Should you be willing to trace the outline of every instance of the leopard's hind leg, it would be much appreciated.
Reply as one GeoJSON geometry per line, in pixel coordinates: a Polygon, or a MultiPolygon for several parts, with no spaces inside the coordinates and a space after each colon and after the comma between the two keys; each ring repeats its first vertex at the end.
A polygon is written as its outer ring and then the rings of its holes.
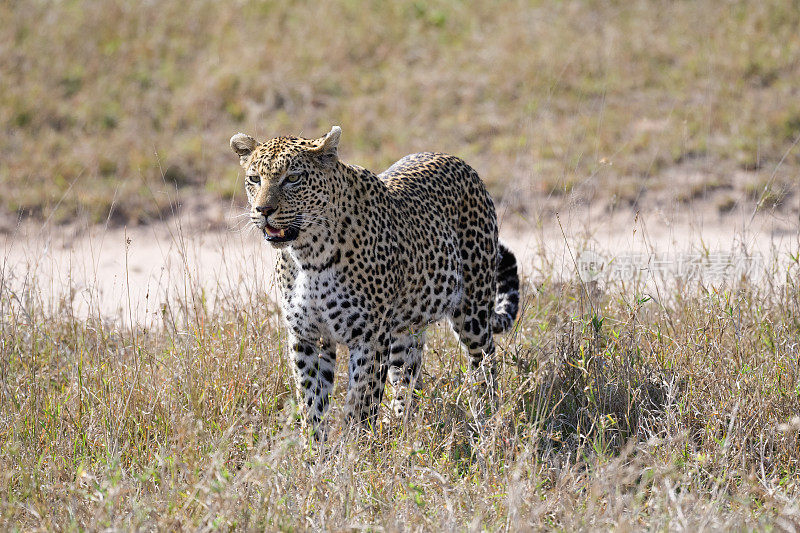
{"type": "MultiPolygon", "coordinates": [[[[450,322],[456,336],[467,349],[470,363],[470,373],[467,382],[474,386],[473,391],[483,400],[488,399],[494,404],[496,388],[496,365],[492,323],[495,312],[495,306],[497,271],[497,251],[498,247],[496,223],[492,210],[487,209],[483,212],[475,211],[462,216],[460,227],[469,228],[476,226],[482,228],[481,232],[468,229],[461,235],[461,246],[463,295],[459,304],[450,316],[450,322]]],[[[492,207],[487,196],[488,208],[492,207]]]]}

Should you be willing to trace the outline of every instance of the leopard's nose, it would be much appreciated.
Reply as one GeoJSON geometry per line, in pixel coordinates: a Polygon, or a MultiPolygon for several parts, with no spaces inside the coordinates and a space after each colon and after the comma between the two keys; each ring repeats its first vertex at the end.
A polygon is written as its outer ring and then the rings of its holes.
{"type": "Polygon", "coordinates": [[[276,211],[277,207],[278,206],[270,205],[265,205],[267,206],[262,206],[256,207],[256,210],[263,215],[263,216],[268,217],[276,211]]]}

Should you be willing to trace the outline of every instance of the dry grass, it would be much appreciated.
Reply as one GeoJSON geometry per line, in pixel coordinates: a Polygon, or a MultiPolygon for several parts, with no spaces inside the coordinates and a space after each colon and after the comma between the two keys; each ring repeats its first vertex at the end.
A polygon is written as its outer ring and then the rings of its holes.
{"type": "MultiPolygon", "coordinates": [[[[73,316],[74,286],[53,297],[32,279],[22,287],[0,268],[0,530],[106,529],[512,529],[790,529],[799,525],[800,418],[800,264],[793,262],[754,281],[715,287],[669,281],[657,293],[636,282],[601,288],[553,280],[547,265],[530,277],[518,329],[501,340],[500,407],[478,428],[468,406],[459,348],[441,331],[431,336],[425,362],[425,388],[412,423],[352,435],[336,422],[325,448],[316,450],[297,429],[277,311],[261,292],[204,292],[187,278],[183,297],[162,308],[160,325],[122,327],[100,315],[73,316]]],[[[746,203],[761,209],[796,209],[800,86],[800,13],[792,2],[510,2],[503,9],[483,2],[275,2],[260,4],[212,2],[34,2],[0,2],[0,210],[59,221],[147,222],[172,212],[174,198],[233,197],[242,185],[226,139],[239,129],[263,138],[279,134],[319,135],[335,123],[344,126],[343,159],[379,170],[407,152],[433,148],[462,155],[480,171],[494,193],[523,216],[546,216],[546,202],[533,214],[531,198],[634,207],[665,197],[684,205],[716,194],[714,208],[724,213],[746,203]]],[[[346,367],[341,356],[332,415],[338,421],[346,367]]]]}
{"type": "Polygon", "coordinates": [[[672,180],[665,170],[681,165],[711,178],[741,170],[763,181],[779,166],[777,178],[795,180],[800,162],[792,144],[800,133],[798,90],[800,75],[800,13],[791,1],[743,2],[513,2],[500,9],[489,3],[433,2],[271,2],[267,4],[165,1],[151,4],[90,0],[54,3],[36,0],[0,4],[0,69],[4,74],[0,99],[0,179],[3,209],[67,221],[79,215],[92,221],[148,221],[167,213],[168,202],[159,191],[179,188],[183,199],[191,195],[232,196],[240,187],[226,140],[240,129],[264,138],[282,134],[320,135],[334,123],[344,126],[344,158],[378,170],[408,152],[435,149],[460,154],[476,166],[497,195],[507,188],[524,215],[529,208],[528,197],[568,195],[613,206],[645,201],[655,185],[672,180]],[[633,184],[621,196],[609,190],[620,182],[633,184]]]}
{"type": "Polygon", "coordinates": [[[72,317],[68,292],[61,301],[44,301],[33,280],[23,292],[0,279],[0,529],[332,529],[438,530],[443,529],[711,529],[789,527],[800,520],[796,471],[800,468],[800,370],[797,365],[800,342],[800,266],[796,261],[759,282],[712,288],[668,282],[656,293],[637,282],[604,288],[552,281],[544,270],[531,277],[517,329],[501,340],[500,408],[477,430],[461,383],[464,360],[448,334],[435,333],[425,354],[425,389],[412,423],[358,435],[345,432],[339,422],[347,358],[340,357],[331,436],[324,450],[316,449],[297,431],[283,350],[284,335],[273,306],[263,297],[220,292],[214,300],[197,289],[162,309],[160,326],[124,328],[103,320],[72,317]]]}

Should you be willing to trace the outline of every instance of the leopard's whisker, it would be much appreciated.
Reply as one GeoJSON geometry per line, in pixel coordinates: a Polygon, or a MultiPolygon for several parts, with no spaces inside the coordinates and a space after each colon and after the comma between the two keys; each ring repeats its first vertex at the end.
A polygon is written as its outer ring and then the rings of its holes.
{"type": "Polygon", "coordinates": [[[249,221],[247,220],[237,220],[233,226],[233,229],[239,229],[243,227],[249,223],[249,221]]]}

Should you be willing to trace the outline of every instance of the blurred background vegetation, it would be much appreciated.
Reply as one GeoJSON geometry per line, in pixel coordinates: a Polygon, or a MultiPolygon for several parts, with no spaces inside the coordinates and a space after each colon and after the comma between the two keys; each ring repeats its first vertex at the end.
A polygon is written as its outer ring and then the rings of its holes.
{"type": "Polygon", "coordinates": [[[378,171],[408,152],[437,149],[462,156],[478,169],[491,188],[522,221],[542,214],[555,202],[600,205],[604,210],[669,203],[703,202],[720,217],[744,203],[795,210],[800,152],[794,148],[800,127],[800,2],[786,0],[697,2],[513,1],[502,4],[448,0],[417,2],[346,1],[194,2],[58,1],[0,3],[0,179],[2,212],[61,221],[143,223],[169,214],[171,202],[196,197],[242,201],[240,171],[226,144],[231,134],[241,130],[262,138],[285,134],[319,136],[335,123],[343,126],[342,158],[378,171]]]}

